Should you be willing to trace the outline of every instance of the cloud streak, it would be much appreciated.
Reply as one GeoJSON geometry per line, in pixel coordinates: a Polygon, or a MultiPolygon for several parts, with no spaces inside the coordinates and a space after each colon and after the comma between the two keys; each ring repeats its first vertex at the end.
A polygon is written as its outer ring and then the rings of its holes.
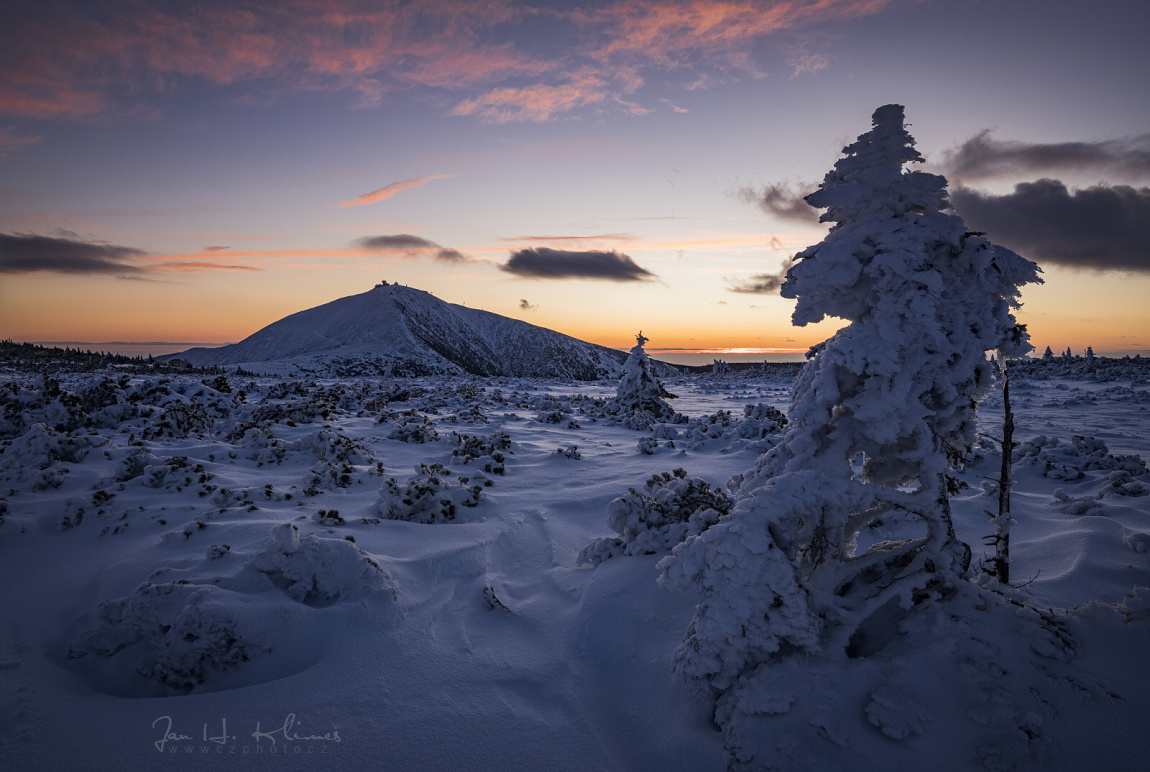
{"type": "Polygon", "coordinates": [[[782,285],[785,281],[787,272],[794,264],[793,258],[788,258],[783,263],[779,272],[772,274],[760,274],[752,275],[748,279],[731,284],[727,289],[732,292],[743,294],[764,294],[773,295],[778,294],[782,285]]]}
{"type": "Polygon", "coordinates": [[[35,273],[50,273],[66,275],[102,275],[141,279],[153,274],[209,271],[262,270],[253,266],[204,260],[202,256],[156,256],[136,248],[100,242],[84,241],[74,234],[65,231],[66,237],[51,237],[34,234],[0,234],[0,275],[13,275],[35,273]]]}
{"type": "Polygon", "coordinates": [[[964,179],[980,179],[1001,176],[1028,174],[1047,174],[1071,171],[1083,171],[1107,173],[1127,179],[1138,179],[1150,177],[1150,134],[1096,142],[1034,143],[998,140],[991,137],[991,130],[986,129],[956,147],[943,153],[943,166],[948,175],[964,179]]]}
{"type": "Polygon", "coordinates": [[[793,187],[789,182],[764,185],[761,189],[748,185],[737,190],[735,196],[743,202],[756,205],[766,214],[790,220],[808,223],[818,223],[820,214],[819,210],[806,202],[804,197],[817,190],[817,185],[810,183],[800,183],[793,187]]]}
{"type": "Polygon", "coordinates": [[[620,282],[650,280],[657,278],[654,274],[638,265],[628,255],[614,251],[568,251],[539,247],[513,251],[506,263],[500,266],[501,270],[524,278],[545,279],[594,279],[620,282]]]}
{"type": "Polygon", "coordinates": [[[952,190],[950,198],[955,209],[971,228],[987,233],[990,238],[1040,263],[1090,269],[1150,273],[1150,188],[1102,185],[1072,190],[1055,178],[1017,184],[1011,194],[995,195],[960,187],[952,190]]]}
{"type": "Polygon", "coordinates": [[[430,175],[391,183],[383,187],[359,196],[352,200],[341,200],[339,207],[350,207],[366,205],[389,199],[398,193],[420,187],[432,181],[448,177],[451,175],[430,175]]]}
{"type": "Polygon", "coordinates": [[[603,104],[615,98],[604,80],[596,76],[585,76],[560,85],[535,84],[518,88],[503,87],[491,90],[476,97],[459,102],[451,112],[452,115],[469,116],[475,115],[490,123],[527,122],[544,122],[559,114],[592,104],[603,104]]]}
{"type": "Polygon", "coordinates": [[[435,242],[410,234],[396,234],[360,238],[353,243],[371,252],[388,253],[394,253],[410,258],[416,258],[429,255],[435,260],[446,262],[464,262],[470,260],[467,256],[455,249],[443,247],[435,242]]]}
{"type": "Polygon", "coordinates": [[[0,234],[0,274],[18,274],[40,272],[67,274],[142,274],[145,269],[125,261],[146,255],[143,250],[111,244],[86,242],[65,238],[48,237],[31,234],[0,234]]]}

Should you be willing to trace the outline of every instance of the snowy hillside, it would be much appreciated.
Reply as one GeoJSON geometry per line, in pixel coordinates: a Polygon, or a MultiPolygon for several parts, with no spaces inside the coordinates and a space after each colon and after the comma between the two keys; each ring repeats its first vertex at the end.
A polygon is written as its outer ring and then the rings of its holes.
{"type": "MultiPolygon", "coordinates": [[[[444,302],[424,291],[395,284],[382,284],[365,293],[344,298],[285,317],[235,344],[217,348],[196,348],[171,356],[196,365],[238,365],[258,373],[345,377],[391,374],[416,376],[434,374],[563,378],[586,380],[616,376],[626,354],[492,313],[444,302]]],[[[661,375],[674,372],[669,365],[661,365],[661,375]]]]}

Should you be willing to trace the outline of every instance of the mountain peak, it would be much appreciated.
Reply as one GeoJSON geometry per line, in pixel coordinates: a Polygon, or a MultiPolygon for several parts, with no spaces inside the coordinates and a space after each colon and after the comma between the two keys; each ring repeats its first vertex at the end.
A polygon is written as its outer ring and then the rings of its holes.
{"type": "Polygon", "coordinates": [[[215,348],[196,348],[170,356],[198,365],[237,365],[254,371],[334,377],[384,375],[470,374],[480,376],[545,377],[587,380],[617,376],[627,353],[585,342],[542,327],[488,312],[442,301],[426,290],[384,281],[366,292],[349,296],[284,317],[236,344],[215,348]]]}

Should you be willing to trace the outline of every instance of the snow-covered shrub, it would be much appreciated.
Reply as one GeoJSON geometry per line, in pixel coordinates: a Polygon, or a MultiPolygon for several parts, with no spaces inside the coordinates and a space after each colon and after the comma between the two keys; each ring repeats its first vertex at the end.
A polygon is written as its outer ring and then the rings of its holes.
{"type": "Polygon", "coordinates": [[[236,447],[246,450],[245,456],[250,460],[256,461],[258,465],[271,464],[281,464],[286,455],[288,446],[273,435],[269,428],[262,426],[249,426],[235,441],[236,447]]]}
{"type": "Polygon", "coordinates": [[[702,533],[730,511],[731,499],[722,489],[713,487],[705,480],[688,476],[684,469],[678,468],[672,472],[653,475],[640,490],[630,488],[628,493],[611,501],[607,508],[609,527],[620,536],[596,539],[579,553],[577,563],[595,565],[617,554],[632,555],[666,552],[689,536],[702,533]]]}
{"type": "Polygon", "coordinates": [[[578,450],[577,445],[569,445],[565,448],[557,448],[556,453],[572,460],[582,460],[582,455],[578,450]]]}
{"type": "Polygon", "coordinates": [[[148,467],[161,464],[161,460],[145,448],[134,448],[118,463],[114,478],[115,482],[125,482],[135,479],[144,475],[148,467]]]}
{"type": "Polygon", "coordinates": [[[58,517],[55,521],[55,531],[64,532],[72,529],[80,525],[83,520],[87,510],[86,501],[81,497],[70,497],[64,503],[63,509],[58,517]]]}
{"type": "Polygon", "coordinates": [[[737,425],[737,432],[739,437],[746,439],[756,440],[764,438],[785,428],[787,424],[787,419],[781,411],[770,405],[763,403],[753,405],[745,405],[744,410],[744,418],[737,425]]]}
{"type": "Polygon", "coordinates": [[[902,169],[906,162],[922,160],[904,127],[902,106],[888,104],[874,112],[872,129],[849,147],[807,203],[828,209],[821,221],[834,223],[824,241],[798,254],[787,272],[781,295],[798,300],[792,320],[801,327],[833,315],[849,323],[813,350],[794,386],[787,435],[744,475],[733,511],[716,525],[688,539],[661,562],[663,586],[697,592],[701,600],[676,656],[676,670],[719,698],[717,712],[732,765],[747,732],[771,733],[744,708],[768,692],[788,667],[812,668],[846,660],[849,643],[861,627],[885,638],[897,633],[896,617],[955,594],[968,569],[970,549],[956,539],[950,516],[950,471],[975,442],[975,407],[993,385],[994,369],[985,351],[1019,356],[1030,347],[1012,315],[1022,285],[1038,280],[1036,265],[970,231],[949,209],[944,177],[902,169]],[[858,548],[860,532],[874,519],[897,509],[919,520],[921,537],[858,548]]]}
{"type": "Polygon", "coordinates": [[[0,453],[0,479],[29,481],[38,470],[43,470],[57,462],[76,463],[83,460],[91,441],[86,437],[76,437],[64,432],[56,431],[41,423],[34,423],[0,453]]]}
{"type": "Polygon", "coordinates": [[[319,460],[331,463],[370,464],[373,460],[361,443],[349,437],[341,430],[325,428],[308,433],[295,442],[288,445],[288,450],[307,450],[313,452],[319,460]]]}
{"type": "Polygon", "coordinates": [[[511,441],[509,435],[501,431],[497,431],[489,437],[452,433],[452,439],[456,447],[452,451],[452,457],[466,465],[475,462],[482,466],[483,471],[490,474],[502,475],[505,471],[505,459],[504,452],[511,453],[511,441]]]}
{"type": "Polygon", "coordinates": [[[431,420],[418,414],[414,414],[396,424],[396,425],[388,435],[388,439],[397,440],[408,443],[423,443],[437,441],[439,436],[431,420]]]}
{"type": "Polygon", "coordinates": [[[338,510],[319,509],[316,513],[313,518],[315,522],[323,526],[331,527],[346,525],[346,520],[340,514],[338,510]]]}
{"type": "Polygon", "coordinates": [[[478,504],[483,484],[468,485],[470,478],[462,476],[453,476],[450,470],[437,463],[431,465],[421,464],[416,467],[417,477],[402,484],[394,477],[387,479],[380,488],[376,506],[379,514],[386,519],[394,519],[422,523],[440,523],[455,520],[458,506],[473,507],[478,504]]]}
{"type": "Polygon", "coordinates": [[[266,548],[249,559],[248,565],[269,577],[277,588],[298,602],[314,606],[328,605],[338,601],[358,598],[379,591],[394,593],[392,581],[375,560],[344,539],[329,539],[310,534],[301,537],[295,524],[286,523],[272,529],[272,538],[266,548]]]}
{"type": "Polygon", "coordinates": [[[138,657],[137,672],[173,689],[188,691],[205,680],[210,673],[229,670],[270,649],[257,627],[238,613],[235,594],[211,585],[196,585],[181,580],[165,584],[144,583],[130,596],[100,603],[97,610],[98,628],[86,634],[70,648],[70,657],[81,657],[89,654],[110,657],[133,645],[143,643],[133,656],[138,657]]]}
{"type": "Polygon", "coordinates": [[[1150,486],[1146,481],[1134,479],[1134,475],[1127,469],[1120,469],[1109,473],[1107,482],[1099,492],[1098,496],[1102,499],[1113,497],[1138,497],[1150,495],[1150,486]]]}
{"type": "Polygon", "coordinates": [[[1058,438],[1040,435],[1019,445],[1014,451],[1014,463],[1019,466],[1035,465],[1043,470],[1043,475],[1051,479],[1069,481],[1081,479],[1086,471],[1096,470],[1109,471],[1124,471],[1134,476],[1145,475],[1148,471],[1144,461],[1137,455],[1112,455],[1104,441],[1091,437],[1074,435],[1069,444],[1062,443],[1058,438]]]}
{"type": "Polygon", "coordinates": [[[197,401],[170,401],[162,410],[152,416],[143,432],[144,439],[178,438],[204,435],[212,424],[212,419],[206,407],[197,401]]]}

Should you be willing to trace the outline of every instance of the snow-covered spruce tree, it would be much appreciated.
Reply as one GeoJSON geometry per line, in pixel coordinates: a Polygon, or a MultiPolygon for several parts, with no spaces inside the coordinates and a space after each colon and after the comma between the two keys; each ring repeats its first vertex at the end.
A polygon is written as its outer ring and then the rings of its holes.
{"type": "Polygon", "coordinates": [[[782,288],[783,297],[798,298],[792,321],[800,327],[833,315],[850,323],[814,349],[793,388],[788,435],[745,474],[731,514],[705,532],[679,545],[661,564],[663,586],[699,592],[701,600],[676,656],[676,669],[717,696],[716,720],[726,729],[731,764],[740,760],[732,734],[746,715],[784,713],[788,702],[770,683],[800,661],[814,668],[858,656],[885,636],[898,637],[899,617],[953,594],[968,572],[970,550],[956,539],[950,517],[951,471],[975,440],[975,407],[993,385],[993,367],[985,351],[1018,357],[1030,349],[1025,331],[1012,317],[1021,286],[1038,280],[1036,265],[968,230],[960,217],[948,212],[945,177],[903,169],[905,163],[923,161],[904,126],[903,107],[889,104],[873,113],[873,128],[850,145],[807,203],[826,210],[821,221],[835,223],[824,240],[799,254],[782,288]],[[885,515],[917,522],[913,539],[864,544],[865,527],[885,515]]]}
{"type": "Polygon", "coordinates": [[[619,415],[641,416],[648,427],[653,421],[674,419],[675,412],[665,400],[676,396],[668,392],[652,372],[650,360],[643,348],[648,339],[640,332],[636,337],[637,341],[624,365],[616,396],[610,407],[610,412],[619,415]]]}

